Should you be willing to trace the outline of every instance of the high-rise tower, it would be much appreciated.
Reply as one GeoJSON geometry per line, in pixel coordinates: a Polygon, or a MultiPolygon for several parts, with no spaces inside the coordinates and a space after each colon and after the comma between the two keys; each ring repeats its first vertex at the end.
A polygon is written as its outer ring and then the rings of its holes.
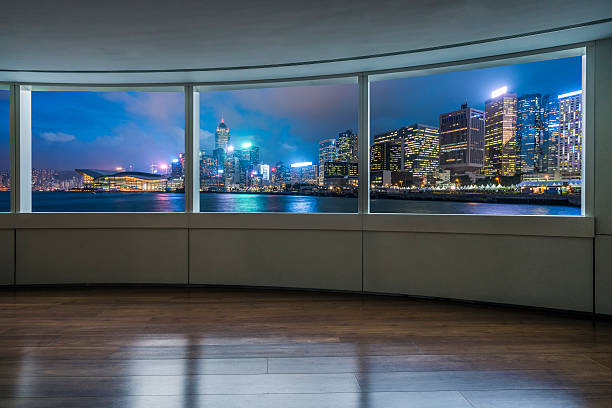
{"type": "Polygon", "coordinates": [[[558,168],[559,120],[559,99],[557,94],[543,95],[541,104],[542,110],[541,119],[542,133],[540,145],[539,164],[539,171],[543,173],[554,175],[558,168]]]}
{"type": "Polygon", "coordinates": [[[439,115],[439,122],[440,144],[440,168],[443,170],[450,170],[452,174],[481,173],[484,163],[484,147],[485,115],[483,111],[468,107],[466,102],[459,110],[439,115]]]}
{"type": "Polygon", "coordinates": [[[564,94],[558,96],[559,104],[559,138],[558,161],[558,169],[563,177],[575,178],[581,176],[582,160],[582,143],[583,139],[582,130],[582,90],[577,91],[564,94]]]}
{"type": "Polygon", "coordinates": [[[526,94],[521,96],[517,100],[516,138],[517,148],[517,165],[516,172],[522,174],[527,174],[536,172],[539,168],[539,156],[541,140],[541,94],[526,94]]]}
{"type": "Polygon", "coordinates": [[[228,126],[224,122],[224,118],[222,117],[220,122],[216,129],[215,136],[215,150],[220,148],[227,152],[227,148],[229,144],[230,140],[230,132],[228,126]]]}
{"type": "Polygon", "coordinates": [[[506,86],[497,90],[492,93],[492,98],[485,102],[485,160],[484,171],[486,175],[495,176],[514,176],[516,173],[517,151],[516,146],[516,105],[517,101],[516,94],[508,93],[506,86]]]}
{"type": "Polygon", "coordinates": [[[318,184],[323,186],[324,182],[324,167],[325,163],[336,160],[336,139],[327,139],[319,141],[319,160],[318,167],[319,171],[318,178],[318,184]]]}

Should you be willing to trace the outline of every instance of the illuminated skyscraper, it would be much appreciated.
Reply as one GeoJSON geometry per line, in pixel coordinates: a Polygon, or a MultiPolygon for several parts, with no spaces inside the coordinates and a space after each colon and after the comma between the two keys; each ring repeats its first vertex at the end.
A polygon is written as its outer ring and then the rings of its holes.
{"type": "Polygon", "coordinates": [[[350,162],[354,163],[358,161],[358,136],[350,130],[346,130],[346,131],[339,133],[339,135],[335,145],[336,151],[335,160],[350,163],[350,162]]]}
{"type": "MultiPolygon", "coordinates": [[[[414,177],[422,178],[433,179],[439,168],[439,135],[438,128],[432,126],[420,124],[413,124],[375,136],[373,147],[384,142],[400,142],[402,151],[401,166],[400,170],[410,171],[414,177]]],[[[397,159],[393,160],[389,158],[390,168],[392,162],[397,163],[397,159]]],[[[390,144],[388,153],[390,156],[393,148],[390,144]]]]}
{"type": "Polygon", "coordinates": [[[334,161],[336,158],[336,139],[327,139],[319,141],[319,166],[318,183],[316,184],[323,185],[324,183],[324,164],[329,161],[334,161]]]}
{"type": "Polygon", "coordinates": [[[404,170],[410,171],[414,177],[425,179],[432,179],[437,174],[439,167],[439,132],[437,127],[420,124],[415,124],[402,128],[404,136],[404,170]]]}
{"type": "Polygon", "coordinates": [[[201,154],[200,159],[200,168],[201,186],[202,188],[219,187],[222,183],[222,173],[218,173],[218,169],[217,160],[212,156],[201,154]]]}
{"type": "Polygon", "coordinates": [[[526,174],[533,173],[539,170],[539,160],[540,145],[542,137],[541,133],[542,129],[541,118],[541,94],[526,94],[521,96],[517,100],[516,139],[518,158],[516,172],[522,174],[526,174]]]}
{"type": "Polygon", "coordinates": [[[172,160],[171,167],[171,175],[174,177],[179,177],[183,175],[183,165],[181,161],[177,158],[172,160]]]}
{"type": "Polygon", "coordinates": [[[559,138],[558,161],[558,169],[563,177],[576,178],[581,175],[582,161],[582,91],[576,91],[558,96],[559,104],[559,138]]]}
{"type": "Polygon", "coordinates": [[[507,87],[492,92],[492,99],[485,101],[485,154],[484,171],[486,175],[495,176],[514,176],[516,172],[517,155],[516,140],[516,94],[507,93],[507,87]]]}
{"type": "Polygon", "coordinates": [[[460,109],[452,112],[441,114],[439,117],[440,145],[440,168],[443,170],[450,170],[452,174],[481,173],[484,165],[484,142],[485,116],[483,111],[472,108],[464,104],[460,109]]]}
{"type": "Polygon", "coordinates": [[[215,150],[220,148],[227,152],[227,148],[230,142],[230,133],[229,129],[225,123],[223,118],[221,118],[221,121],[217,127],[215,134],[215,150]]]}
{"type": "Polygon", "coordinates": [[[541,144],[540,142],[539,172],[546,173],[552,175],[558,170],[559,120],[559,100],[558,95],[543,95],[541,104],[542,110],[541,119],[542,131],[541,144]]]}
{"type": "Polygon", "coordinates": [[[277,162],[275,166],[270,169],[271,181],[273,185],[280,186],[286,184],[290,182],[290,171],[289,167],[282,162],[277,162]]]}
{"type": "Polygon", "coordinates": [[[403,157],[402,140],[389,141],[376,143],[371,146],[370,158],[371,162],[371,171],[387,170],[396,171],[403,170],[403,157]]]}
{"type": "Polygon", "coordinates": [[[313,165],[312,162],[301,162],[291,164],[291,183],[298,184],[306,184],[313,185],[317,184],[317,165],[313,165]]]}

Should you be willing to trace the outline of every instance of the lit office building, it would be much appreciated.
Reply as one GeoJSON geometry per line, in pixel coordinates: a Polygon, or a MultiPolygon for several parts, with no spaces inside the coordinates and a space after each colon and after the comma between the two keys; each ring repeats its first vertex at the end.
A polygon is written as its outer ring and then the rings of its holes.
{"type": "Polygon", "coordinates": [[[215,136],[215,149],[222,149],[227,152],[227,148],[230,142],[230,132],[228,126],[224,122],[224,118],[221,118],[221,122],[219,124],[216,129],[215,136]]]}
{"type": "MultiPolygon", "coordinates": [[[[374,146],[387,142],[400,142],[402,152],[401,159],[401,165],[397,170],[408,171],[412,173],[415,177],[431,179],[437,174],[439,166],[439,135],[438,128],[432,126],[420,124],[414,124],[380,134],[374,137],[374,146]]],[[[389,157],[388,163],[389,168],[381,168],[381,170],[394,170],[391,166],[397,167],[397,163],[396,159],[391,159],[391,152],[396,145],[391,145],[387,148],[381,148],[381,154],[388,155],[380,158],[383,167],[387,165],[383,163],[389,157]],[[389,154],[384,150],[388,148],[389,154]]],[[[379,152],[371,152],[372,157],[378,156],[379,152]]],[[[371,163],[374,164],[379,159],[375,158],[371,163]]]]}
{"type": "Polygon", "coordinates": [[[183,175],[183,165],[181,161],[177,158],[172,160],[171,165],[171,175],[175,177],[179,177],[183,175]]]}
{"type": "Polygon", "coordinates": [[[558,160],[558,168],[562,176],[571,178],[580,177],[582,165],[582,105],[582,91],[575,91],[558,96],[559,104],[559,137],[558,160]]]}
{"type": "Polygon", "coordinates": [[[492,93],[492,98],[485,102],[485,151],[484,174],[491,176],[514,176],[516,173],[517,153],[516,142],[516,105],[517,103],[516,94],[507,93],[507,86],[497,90],[492,93]]]}
{"type": "Polygon", "coordinates": [[[371,171],[386,170],[403,170],[403,159],[402,140],[389,141],[376,143],[371,146],[370,156],[371,166],[371,171]]]}
{"type": "Polygon", "coordinates": [[[202,154],[200,157],[200,167],[201,187],[204,188],[218,187],[224,183],[222,183],[223,179],[219,177],[223,174],[218,172],[218,168],[217,161],[213,156],[202,154]]]}
{"type": "Polygon", "coordinates": [[[289,167],[284,164],[286,163],[281,162],[277,162],[275,166],[270,169],[270,180],[273,185],[277,186],[281,186],[290,182],[291,176],[289,167]]]}
{"type": "Polygon", "coordinates": [[[448,170],[453,174],[466,174],[470,173],[475,174],[481,173],[484,165],[484,135],[485,125],[484,112],[467,106],[467,104],[463,104],[460,109],[452,112],[441,114],[439,118],[440,164],[441,170],[448,170]]]}
{"type": "Polygon", "coordinates": [[[438,172],[439,166],[439,132],[437,127],[420,124],[416,124],[402,128],[404,135],[403,139],[404,157],[404,170],[411,172],[414,177],[418,177],[424,179],[433,179],[438,172]]]}
{"type": "Polygon", "coordinates": [[[270,165],[266,164],[260,164],[259,167],[259,172],[262,176],[262,180],[267,182],[270,181],[270,165]]]}
{"type": "Polygon", "coordinates": [[[341,161],[329,161],[324,164],[324,176],[326,180],[330,178],[344,177],[348,177],[348,165],[349,163],[341,161]]]}
{"type": "Polygon", "coordinates": [[[521,96],[517,100],[516,138],[517,150],[517,165],[516,172],[522,174],[529,174],[539,171],[539,157],[538,152],[540,151],[541,133],[542,128],[541,121],[541,94],[526,94],[521,96]]]}
{"type": "Polygon", "coordinates": [[[324,168],[324,164],[329,161],[334,161],[336,157],[336,139],[327,139],[319,141],[319,166],[318,183],[316,184],[323,185],[324,183],[324,173],[323,175],[324,168]]]}
{"type": "Polygon", "coordinates": [[[335,160],[349,163],[350,162],[354,163],[358,161],[358,136],[350,130],[346,130],[346,131],[339,133],[339,135],[335,145],[336,151],[335,160]]]}
{"type": "Polygon", "coordinates": [[[539,157],[539,171],[551,175],[555,174],[558,169],[559,125],[559,100],[558,95],[551,94],[542,96],[541,107],[542,111],[541,118],[541,125],[542,127],[539,157]]]}
{"type": "Polygon", "coordinates": [[[312,162],[300,162],[291,164],[291,183],[296,184],[309,184],[313,185],[317,184],[318,173],[317,172],[317,165],[313,165],[312,162]]]}

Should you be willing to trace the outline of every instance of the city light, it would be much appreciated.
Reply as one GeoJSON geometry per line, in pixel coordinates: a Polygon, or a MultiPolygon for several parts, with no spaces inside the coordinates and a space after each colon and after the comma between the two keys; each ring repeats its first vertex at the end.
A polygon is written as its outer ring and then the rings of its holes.
{"type": "Polygon", "coordinates": [[[241,145],[241,146],[243,149],[250,148],[252,145],[252,143],[248,142],[246,142],[241,145]]]}
{"type": "Polygon", "coordinates": [[[507,85],[497,89],[491,92],[491,98],[495,98],[504,94],[507,93],[508,89],[507,85]]]}
{"type": "Polygon", "coordinates": [[[222,169],[218,169],[217,172],[219,174],[221,174],[225,171],[222,169]]]}
{"type": "Polygon", "coordinates": [[[228,153],[229,152],[233,152],[234,151],[234,147],[233,145],[229,145],[227,148],[228,153]]]}
{"type": "Polygon", "coordinates": [[[291,167],[294,168],[300,167],[311,166],[312,164],[312,162],[299,162],[291,164],[291,167]]]}
{"type": "Polygon", "coordinates": [[[174,163],[178,163],[179,161],[180,160],[176,158],[171,161],[174,163]]]}
{"type": "Polygon", "coordinates": [[[124,171],[124,168],[122,167],[116,167],[116,169],[114,169],[118,172],[120,172],[124,171]]]}
{"type": "Polygon", "coordinates": [[[559,95],[558,94],[558,99],[560,99],[564,98],[578,95],[582,94],[582,90],[579,90],[575,91],[559,95]]]}
{"type": "Polygon", "coordinates": [[[160,166],[161,170],[166,171],[168,169],[168,165],[166,164],[161,164],[160,166]]]}

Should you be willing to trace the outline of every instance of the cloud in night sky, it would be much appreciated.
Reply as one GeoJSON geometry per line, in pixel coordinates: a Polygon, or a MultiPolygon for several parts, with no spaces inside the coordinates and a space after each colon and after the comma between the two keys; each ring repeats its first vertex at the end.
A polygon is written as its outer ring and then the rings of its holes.
{"type": "Polygon", "coordinates": [[[76,139],[74,135],[67,134],[62,132],[42,132],[40,135],[42,139],[52,143],[56,142],[60,143],[64,143],[73,141],[76,139]]]}
{"type": "MultiPolygon", "coordinates": [[[[135,169],[147,171],[151,163],[168,163],[184,150],[184,95],[180,92],[70,92],[38,91],[32,94],[33,167],[62,170],[86,167],[104,169],[133,165],[135,169]]],[[[347,128],[357,132],[357,84],[338,84],[323,86],[278,87],[200,93],[200,129],[201,147],[210,155],[214,146],[214,133],[222,115],[230,130],[231,143],[237,146],[247,141],[259,146],[261,158],[265,163],[308,161],[318,161],[318,140],[335,137],[347,128]]],[[[439,114],[458,109],[466,100],[470,106],[482,109],[492,90],[504,85],[519,95],[526,93],[556,94],[581,89],[581,57],[564,59],[375,82],[371,83],[371,129],[373,135],[416,122],[437,125],[439,114]]],[[[9,107],[7,91],[0,91],[0,170],[9,168],[9,107]]]]}

